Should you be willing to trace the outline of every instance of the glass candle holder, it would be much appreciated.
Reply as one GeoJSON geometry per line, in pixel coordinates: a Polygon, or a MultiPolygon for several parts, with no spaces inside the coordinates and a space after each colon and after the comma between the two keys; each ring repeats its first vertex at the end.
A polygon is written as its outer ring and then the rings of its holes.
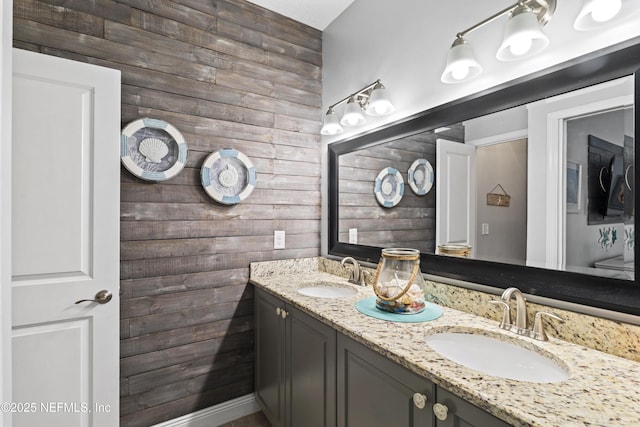
{"type": "Polygon", "coordinates": [[[382,254],[374,277],[373,286],[376,297],[376,307],[380,310],[393,313],[404,314],[415,314],[421,312],[425,309],[425,285],[420,268],[420,253],[417,249],[403,248],[387,248],[382,250],[382,254]]]}

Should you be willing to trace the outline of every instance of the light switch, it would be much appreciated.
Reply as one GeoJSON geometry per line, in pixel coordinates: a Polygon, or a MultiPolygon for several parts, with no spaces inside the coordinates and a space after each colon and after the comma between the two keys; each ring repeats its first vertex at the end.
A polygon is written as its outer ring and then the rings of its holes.
{"type": "Polygon", "coordinates": [[[489,224],[487,223],[483,223],[482,226],[482,235],[488,235],[489,233],[489,224]]]}
{"type": "Polygon", "coordinates": [[[349,231],[349,243],[352,244],[357,244],[358,242],[358,232],[357,228],[350,228],[349,231]]]}
{"type": "Polygon", "coordinates": [[[281,230],[278,230],[274,231],[274,249],[285,249],[285,231],[281,230]]]}

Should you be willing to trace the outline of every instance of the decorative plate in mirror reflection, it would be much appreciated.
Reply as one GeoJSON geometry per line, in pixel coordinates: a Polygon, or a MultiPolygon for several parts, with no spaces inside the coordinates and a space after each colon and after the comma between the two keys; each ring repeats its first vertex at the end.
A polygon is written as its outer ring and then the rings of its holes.
{"type": "Polygon", "coordinates": [[[419,196],[426,195],[432,188],[434,181],[434,171],[432,166],[428,160],[424,159],[416,159],[408,170],[408,182],[410,187],[415,194],[419,196]]]}
{"type": "Polygon", "coordinates": [[[390,208],[396,206],[402,198],[404,193],[404,181],[400,173],[397,169],[390,167],[381,170],[374,182],[374,192],[377,200],[380,205],[386,208],[390,208]]]}

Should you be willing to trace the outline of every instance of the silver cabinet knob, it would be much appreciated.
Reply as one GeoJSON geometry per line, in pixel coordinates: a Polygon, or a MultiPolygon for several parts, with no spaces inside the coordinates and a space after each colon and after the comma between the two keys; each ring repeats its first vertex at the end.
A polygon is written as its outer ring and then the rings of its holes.
{"type": "Polygon", "coordinates": [[[102,290],[95,294],[94,299],[85,299],[76,301],[75,304],[77,304],[85,302],[94,302],[100,304],[105,304],[112,300],[112,293],[106,290],[102,290]]]}
{"type": "Polygon", "coordinates": [[[435,405],[434,403],[433,410],[435,415],[438,419],[442,421],[446,420],[446,419],[448,415],[448,408],[447,406],[440,403],[436,403],[435,405]]]}
{"type": "Polygon", "coordinates": [[[277,307],[276,310],[276,315],[282,317],[282,319],[284,319],[286,318],[288,314],[285,310],[280,308],[281,307],[277,307]]]}
{"type": "Polygon", "coordinates": [[[427,398],[424,394],[419,393],[415,392],[413,396],[413,402],[415,406],[419,409],[423,409],[426,406],[427,398]]]}

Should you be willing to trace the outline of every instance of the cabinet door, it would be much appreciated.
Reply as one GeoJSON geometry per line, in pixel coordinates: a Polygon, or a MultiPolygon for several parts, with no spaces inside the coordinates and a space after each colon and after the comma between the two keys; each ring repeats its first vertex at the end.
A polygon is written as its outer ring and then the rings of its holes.
{"type": "Polygon", "coordinates": [[[336,345],[336,331],[332,328],[293,307],[287,306],[288,333],[287,370],[287,427],[294,427],[303,426],[308,427],[335,427],[336,345]]]}
{"type": "Polygon", "coordinates": [[[281,315],[284,305],[280,300],[256,288],[255,297],[256,365],[255,382],[256,398],[266,416],[274,427],[284,427],[285,405],[285,321],[281,315]]]}
{"type": "Polygon", "coordinates": [[[511,425],[506,423],[472,404],[439,387],[437,390],[437,403],[445,406],[447,410],[445,420],[437,419],[437,427],[508,427],[511,425]]]}
{"type": "Polygon", "coordinates": [[[344,427],[419,427],[430,427],[434,425],[434,418],[431,409],[434,402],[435,386],[430,382],[349,338],[338,334],[337,407],[337,427],[344,427]],[[415,393],[426,397],[426,404],[421,409],[414,402],[415,393]]]}

